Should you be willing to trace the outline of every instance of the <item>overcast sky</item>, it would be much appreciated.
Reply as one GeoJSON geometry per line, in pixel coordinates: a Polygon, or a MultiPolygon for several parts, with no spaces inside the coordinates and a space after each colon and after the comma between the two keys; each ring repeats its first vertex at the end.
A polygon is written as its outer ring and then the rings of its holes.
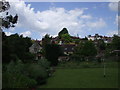
{"type": "Polygon", "coordinates": [[[49,34],[52,36],[57,36],[58,32],[63,28],[66,27],[71,35],[73,36],[77,36],[78,33],[79,37],[84,37],[88,35],[93,35],[97,33],[101,35],[105,35],[110,36],[117,33],[118,27],[117,28],[118,22],[118,3],[116,3],[110,2],[112,3],[106,2],[28,2],[20,1],[18,2],[10,2],[11,7],[10,10],[9,10],[12,15],[18,14],[19,18],[18,22],[15,28],[10,28],[9,30],[5,30],[6,34],[9,35],[15,33],[23,34],[25,36],[29,36],[34,39],[41,39],[45,34],[49,34]]]}

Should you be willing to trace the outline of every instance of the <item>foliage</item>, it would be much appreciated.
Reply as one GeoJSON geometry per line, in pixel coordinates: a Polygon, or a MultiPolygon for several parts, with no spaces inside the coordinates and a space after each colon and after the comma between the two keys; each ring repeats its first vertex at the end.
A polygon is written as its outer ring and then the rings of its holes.
{"type": "Polygon", "coordinates": [[[3,42],[2,46],[3,48],[2,49],[3,53],[2,57],[3,63],[7,63],[11,61],[12,60],[17,60],[17,58],[21,59],[24,63],[25,62],[29,60],[34,58],[34,54],[33,56],[30,52],[29,54],[29,47],[32,45],[31,38],[27,37],[23,37],[21,34],[20,36],[17,34],[15,34],[8,36],[5,35],[3,31],[3,35],[2,44],[3,42]]]}
{"type": "Polygon", "coordinates": [[[79,55],[81,58],[85,58],[86,56],[87,59],[91,57],[94,57],[97,53],[97,52],[96,48],[93,42],[91,41],[84,41],[86,42],[81,42],[75,49],[75,50],[74,54],[79,55]]]}
{"type": "Polygon", "coordinates": [[[46,59],[40,59],[38,62],[38,64],[46,69],[49,69],[50,67],[50,62],[46,59]]]}
{"type": "Polygon", "coordinates": [[[69,43],[73,41],[72,40],[69,34],[63,34],[62,33],[61,38],[65,43],[69,43]]]}
{"type": "Polygon", "coordinates": [[[0,12],[3,12],[9,9],[10,7],[9,2],[3,1],[4,0],[0,1],[0,12]]]}
{"type": "Polygon", "coordinates": [[[6,72],[4,73],[3,74],[3,88],[26,88],[35,86],[37,82],[35,80],[28,77],[22,74],[16,73],[17,74],[11,73],[6,72]]]}
{"type": "Polygon", "coordinates": [[[42,38],[42,43],[43,49],[44,49],[46,45],[51,43],[51,38],[49,34],[47,34],[43,37],[45,38],[42,38]]]}
{"type": "Polygon", "coordinates": [[[22,88],[35,87],[38,83],[38,85],[46,83],[46,81],[49,75],[49,73],[51,73],[49,69],[50,69],[50,64],[46,59],[42,59],[37,63],[22,63],[22,61],[21,60],[17,60],[16,62],[11,61],[9,64],[4,65],[3,76],[3,88],[22,88]]]}
{"type": "Polygon", "coordinates": [[[63,28],[58,34],[58,35],[60,39],[63,34],[68,34],[68,32],[67,28],[63,28]]]}
{"type": "Polygon", "coordinates": [[[45,57],[49,62],[50,60],[51,65],[56,66],[58,63],[58,58],[62,53],[60,46],[56,44],[48,44],[47,46],[46,44],[45,51],[45,57]]]}
{"type": "Polygon", "coordinates": [[[79,44],[80,40],[81,39],[74,39],[75,44],[79,44]]]}
{"type": "Polygon", "coordinates": [[[106,49],[106,45],[103,40],[98,40],[97,43],[98,51],[101,51],[106,49]]]}
{"type": "MultiPolygon", "coordinates": [[[[18,15],[16,14],[15,16],[9,15],[8,16],[8,11],[6,14],[6,17],[0,17],[0,21],[2,21],[0,25],[1,25],[0,28],[7,28],[7,29],[11,27],[15,27],[14,23],[15,24],[16,24],[18,20],[18,15]]],[[[9,2],[5,1],[0,1],[0,12],[4,12],[8,10],[10,7],[9,2]]]]}
{"type": "Polygon", "coordinates": [[[3,88],[26,88],[35,86],[37,83],[34,79],[32,79],[26,75],[24,73],[23,75],[24,69],[25,71],[24,65],[21,61],[17,61],[15,64],[15,62],[11,62],[6,66],[6,70],[4,71],[3,72],[3,79],[2,77],[3,83],[3,88]]]}
{"type": "Polygon", "coordinates": [[[28,64],[26,68],[27,73],[29,76],[31,78],[37,81],[37,84],[41,84],[45,83],[48,75],[47,76],[47,72],[45,68],[37,64],[28,64]]]}
{"type": "Polygon", "coordinates": [[[120,37],[116,35],[114,35],[112,42],[112,48],[115,50],[120,50],[120,37]]]}
{"type": "Polygon", "coordinates": [[[117,53],[119,57],[120,56],[120,52],[113,52],[116,50],[120,50],[120,37],[116,35],[114,35],[113,38],[112,42],[109,44],[107,44],[105,52],[105,56],[108,57],[112,56],[116,56],[117,53]]]}
{"type": "Polygon", "coordinates": [[[84,61],[85,60],[84,56],[80,55],[76,53],[74,53],[74,54],[70,56],[70,60],[73,61],[84,61]]]}
{"type": "Polygon", "coordinates": [[[13,24],[17,23],[18,17],[17,13],[15,16],[10,15],[5,17],[6,18],[2,18],[2,27],[7,28],[7,29],[11,27],[15,27],[15,25],[13,24]]]}

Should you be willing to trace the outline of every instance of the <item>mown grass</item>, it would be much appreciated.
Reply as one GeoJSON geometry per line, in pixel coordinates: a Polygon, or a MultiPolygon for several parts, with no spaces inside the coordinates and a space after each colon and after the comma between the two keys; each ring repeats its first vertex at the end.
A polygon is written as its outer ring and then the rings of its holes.
{"type": "Polygon", "coordinates": [[[76,68],[78,69],[71,68],[67,68],[59,69],[61,68],[56,69],[56,71],[53,76],[48,79],[47,84],[40,86],[38,87],[41,88],[117,88],[118,86],[118,72],[117,63],[115,62],[108,62],[106,67],[106,77],[103,76],[103,71],[105,70],[101,67],[102,68],[76,68]]]}

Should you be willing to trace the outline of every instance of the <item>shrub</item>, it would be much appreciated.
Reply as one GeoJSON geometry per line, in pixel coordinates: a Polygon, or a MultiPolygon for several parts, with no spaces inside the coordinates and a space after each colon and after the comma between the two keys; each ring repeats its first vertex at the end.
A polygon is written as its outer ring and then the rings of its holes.
{"type": "Polygon", "coordinates": [[[34,79],[32,79],[26,75],[22,73],[24,69],[24,63],[23,65],[21,61],[18,62],[14,63],[15,62],[11,62],[7,65],[6,70],[7,71],[3,71],[3,76],[2,81],[3,79],[3,85],[2,83],[3,87],[4,88],[26,88],[35,86],[37,83],[34,79]]]}
{"type": "Polygon", "coordinates": [[[10,54],[11,60],[16,61],[19,59],[17,55],[15,54],[10,54]]]}
{"type": "Polygon", "coordinates": [[[50,62],[46,60],[48,59],[40,59],[38,62],[39,65],[47,69],[51,68],[50,67],[50,62]]]}
{"type": "Polygon", "coordinates": [[[22,61],[25,63],[29,63],[30,62],[31,63],[35,57],[35,54],[33,54],[28,52],[24,54],[24,59],[22,61]]]}
{"type": "Polygon", "coordinates": [[[31,77],[33,80],[34,78],[37,82],[37,84],[41,84],[46,83],[47,75],[48,77],[46,69],[43,67],[37,64],[29,64],[29,65],[26,70],[30,78],[31,77]]]}
{"type": "Polygon", "coordinates": [[[23,88],[34,87],[37,83],[35,80],[28,77],[22,74],[16,73],[17,74],[6,72],[4,72],[3,75],[3,88],[23,88]]]}
{"type": "Polygon", "coordinates": [[[3,75],[3,88],[18,88],[22,87],[20,88],[32,87],[37,86],[35,85],[40,84],[38,85],[46,83],[46,81],[50,72],[50,67],[49,69],[50,64],[45,58],[45,60],[43,59],[37,63],[22,63],[22,61],[18,60],[15,62],[11,61],[9,64],[4,66],[5,70],[4,68],[3,75]]]}

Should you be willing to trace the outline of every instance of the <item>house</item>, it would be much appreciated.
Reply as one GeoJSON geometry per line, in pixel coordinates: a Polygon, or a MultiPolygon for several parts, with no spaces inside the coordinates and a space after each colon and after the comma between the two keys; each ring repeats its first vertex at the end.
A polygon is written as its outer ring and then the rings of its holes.
{"type": "Polygon", "coordinates": [[[34,54],[35,54],[41,51],[42,47],[40,44],[40,42],[36,40],[29,49],[29,53],[30,52],[34,54]]]}
{"type": "Polygon", "coordinates": [[[111,43],[112,41],[112,37],[108,37],[104,36],[103,39],[104,42],[107,43],[111,43]]]}
{"type": "Polygon", "coordinates": [[[88,40],[96,41],[97,40],[103,40],[105,44],[106,43],[111,43],[112,41],[112,37],[102,36],[98,34],[93,35],[95,36],[88,35],[87,39],[88,37],[88,40]]]}
{"type": "Polygon", "coordinates": [[[93,35],[95,36],[88,35],[87,39],[88,37],[88,40],[93,40],[91,41],[98,40],[102,39],[102,36],[98,34],[93,35]]]}
{"type": "Polygon", "coordinates": [[[61,48],[66,56],[67,55],[73,54],[75,46],[77,45],[75,44],[62,44],[64,45],[60,45],[61,48]]]}
{"type": "Polygon", "coordinates": [[[37,60],[43,57],[41,53],[40,53],[42,49],[42,46],[40,45],[40,41],[36,40],[36,42],[35,40],[31,47],[29,47],[29,52],[30,52],[36,55],[35,60],[37,60]]]}
{"type": "Polygon", "coordinates": [[[73,54],[74,50],[74,49],[76,46],[76,44],[63,44],[61,45],[60,45],[62,52],[63,50],[63,55],[58,58],[58,61],[69,61],[70,59],[70,55],[73,54]]]}

